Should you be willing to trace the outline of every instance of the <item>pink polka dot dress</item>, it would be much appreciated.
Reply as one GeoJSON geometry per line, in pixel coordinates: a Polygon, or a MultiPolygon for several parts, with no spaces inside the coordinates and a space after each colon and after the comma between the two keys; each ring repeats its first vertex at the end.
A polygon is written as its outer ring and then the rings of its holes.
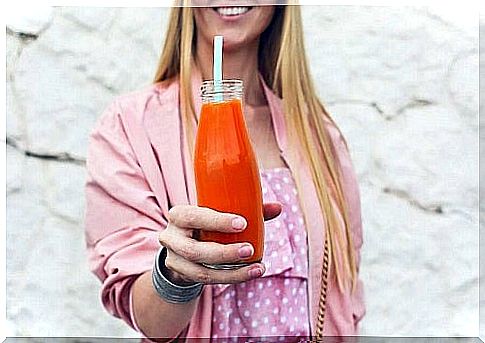
{"type": "Polygon", "coordinates": [[[218,284],[214,286],[212,338],[217,340],[228,337],[309,336],[309,325],[307,283],[308,268],[307,253],[307,236],[294,182],[290,170],[285,167],[261,171],[261,179],[264,202],[279,201],[284,207],[279,217],[265,223],[265,249],[263,259],[266,269],[265,275],[258,279],[235,285],[218,284]]]}

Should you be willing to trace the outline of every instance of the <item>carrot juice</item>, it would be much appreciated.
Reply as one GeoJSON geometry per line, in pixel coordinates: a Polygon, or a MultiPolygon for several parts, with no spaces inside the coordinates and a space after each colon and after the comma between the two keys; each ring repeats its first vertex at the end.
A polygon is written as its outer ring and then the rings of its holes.
{"type": "Polygon", "coordinates": [[[242,81],[232,80],[223,80],[223,92],[218,95],[214,93],[213,81],[204,81],[202,88],[202,98],[203,102],[200,117],[195,148],[194,164],[198,206],[207,207],[222,212],[234,213],[243,216],[247,222],[247,228],[240,233],[233,233],[211,232],[200,230],[198,239],[202,241],[210,241],[225,244],[241,242],[250,242],[254,248],[254,256],[240,264],[218,265],[208,266],[213,268],[224,269],[235,268],[255,262],[261,261],[263,255],[264,235],[264,228],[262,194],[257,162],[250,142],[242,110],[241,98],[242,90],[242,81]]]}

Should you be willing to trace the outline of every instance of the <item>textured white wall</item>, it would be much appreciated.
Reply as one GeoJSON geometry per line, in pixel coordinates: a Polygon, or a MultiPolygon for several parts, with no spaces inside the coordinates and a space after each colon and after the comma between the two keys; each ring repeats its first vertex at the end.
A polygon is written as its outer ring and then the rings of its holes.
{"type": "MultiPolygon", "coordinates": [[[[367,7],[318,7],[303,8],[307,48],[315,81],[321,96],[348,140],[361,188],[365,242],[362,258],[361,273],[366,286],[367,314],[362,323],[362,335],[442,335],[477,336],[478,329],[478,34],[463,31],[438,16],[423,9],[367,7]]],[[[35,20],[12,21],[7,30],[7,316],[10,335],[57,336],[137,336],[129,328],[104,312],[99,301],[99,282],[89,273],[85,255],[82,218],[83,208],[84,162],[88,132],[103,109],[116,95],[142,87],[151,81],[163,36],[167,11],[158,9],[57,8],[39,13],[35,20]]]]}
{"type": "MultiPolygon", "coordinates": [[[[480,111],[481,115],[479,121],[480,129],[480,133],[479,137],[480,141],[480,148],[485,147],[485,119],[483,114],[485,113],[485,102],[483,101],[485,94],[485,17],[482,15],[480,19],[480,96],[482,100],[480,103],[480,111]]],[[[484,259],[483,249],[480,255],[480,280],[479,284],[480,288],[480,325],[479,329],[481,340],[485,339],[485,258],[484,259]]],[[[480,173],[479,177],[480,181],[480,191],[479,189],[480,199],[484,199],[485,195],[485,168],[480,168],[480,173]]],[[[485,223],[485,203],[481,200],[479,208],[480,227],[482,228],[485,223]]],[[[485,245],[485,236],[482,231],[480,235],[480,246],[482,250],[485,245]]]]}

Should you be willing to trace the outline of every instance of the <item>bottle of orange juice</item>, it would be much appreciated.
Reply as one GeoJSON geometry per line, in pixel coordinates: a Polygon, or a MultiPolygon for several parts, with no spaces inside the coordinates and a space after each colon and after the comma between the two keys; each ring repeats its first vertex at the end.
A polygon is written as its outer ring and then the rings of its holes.
{"type": "Polygon", "coordinates": [[[232,269],[262,260],[264,241],[264,228],[262,194],[258,167],[253,149],[251,145],[243,114],[242,107],[243,82],[239,80],[219,80],[216,86],[213,80],[203,82],[201,89],[202,105],[196,140],[194,162],[198,206],[207,207],[218,211],[232,213],[243,216],[247,221],[247,228],[240,233],[229,233],[211,232],[200,230],[198,238],[202,241],[211,241],[225,244],[241,242],[250,242],[254,248],[254,253],[252,257],[240,264],[212,265],[207,266],[219,269],[232,269]]]}

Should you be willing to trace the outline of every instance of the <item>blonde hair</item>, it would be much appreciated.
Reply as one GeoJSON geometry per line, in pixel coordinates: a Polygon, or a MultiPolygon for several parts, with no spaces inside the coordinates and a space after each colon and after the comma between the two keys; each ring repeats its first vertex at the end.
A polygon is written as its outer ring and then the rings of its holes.
{"type": "MultiPolygon", "coordinates": [[[[264,79],[276,95],[283,99],[284,112],[290,138],[302,146],[308,163],[326,225],[325,229],[328,238],[330,259],[329,264],[334,269],[340,291],[344,291],[350,283],[354,289],[357,277],[356,263],[348,212],[343,192],[341,173],[335,162],[336,158],[325,124],[325,118],[335,124],[318,98],[310,76],[305,54],[300,6],[288,6],[276,6],[274,15],[270,24],[260,37],[259,68],[264,79]],[[334,192],[345,226],[344,231],[340,227],[331,200],[331,192],[334,192]]],[[[196,45],[196,35],[192,8],[188,6],[172,8],[163,49],[154,81],[159,82],[179,78],[180,86],[180,102],[183,122],[186,129],[189,146],[193,144],[196,118],[192,98],[191,81],[191,65],[196,45]]]]}

